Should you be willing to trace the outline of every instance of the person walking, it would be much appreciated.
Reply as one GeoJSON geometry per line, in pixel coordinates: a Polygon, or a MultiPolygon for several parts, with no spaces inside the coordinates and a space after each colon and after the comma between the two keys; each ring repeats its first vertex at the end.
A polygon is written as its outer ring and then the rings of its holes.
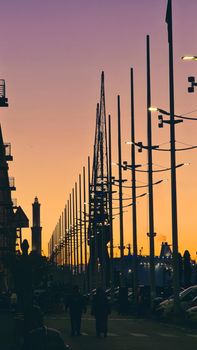
{"type": "Polygon", "coordinates": [[[83,311],[85,314],[86,312],[86,307],[84,298],[81,294],[78,286],[74,286],[73,289],[72,293],[68,298],[66,305],[66,310],[69,309],[70,318],[71,326],[71,336],[75,336],[76,335],[80,336],[81,334],[81,319],[83,311]]]}
{"type": "Polygon", "coordinates": [[[95,317],[96,323],[96,333],[97,337],[100,337],[102,332],[105,338],[107,336],[108,316],[110,313],[110,308],[109,303],[105,294],[102,288],[98,287],[96,291],[96,294],[93,299],[92,303],[92,307],[91,314],[95,317]]]}

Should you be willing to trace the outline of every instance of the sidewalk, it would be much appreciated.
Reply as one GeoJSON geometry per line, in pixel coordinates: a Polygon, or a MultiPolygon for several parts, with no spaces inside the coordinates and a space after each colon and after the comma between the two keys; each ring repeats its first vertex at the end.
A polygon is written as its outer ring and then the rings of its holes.
{"type": "Polygon", "coordinates": [[[1,310],[0,315],[0,349],[5,350],[13,350],[17,349],[16,344],[15,327],[13,314],[12,314],[8,312],[2,312],[1,310]]]}

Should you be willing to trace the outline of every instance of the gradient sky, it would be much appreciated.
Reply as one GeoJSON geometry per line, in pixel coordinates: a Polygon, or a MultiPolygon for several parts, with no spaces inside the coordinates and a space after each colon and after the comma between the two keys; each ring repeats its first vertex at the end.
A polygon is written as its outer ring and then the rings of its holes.
{"type": "MultiPolygon", "coordinates": [[[[121,95],[122,135],[123,142],[130,139],[130,130],[129,72],[131,65],[134,69],[135,85],[136,141],[146,141],[146,99],[145,44],[146,34],[150,34],[151,46],[152,92],[152,104],[168,110],[168,50],[165,17],[167,0],[1,0],[0,25],[1,40],[0,59],[0,77],[6,79],[9,108],[1,110],[0,120],[5,142],[11,141],[14,161],[10,166],[9,174],[15,177],[17,191],[13,195],[29,217],[31,226],[31,204],[37,195],[41,204],[41,214],[43,230],[43,248],[47,254],[47,244],[74,184],[87,161],[88,154],[92,156],[95,124],[95,108],[99,98],[101,69],[105,71],[107,113],[112,114],[113,140],[113,160],[117,162],[117,94],[121,95]]],[[[197,0],[173,0],[175,84],[175,113],[184,113],[197,109],[197,91],[193,94],[187,94],[187,76],[197,74],[197,62],[182,62],[180,57],[185,54],[197,54],[196,44],[197,32],[196,20],[197,8],[197,0]]],[[[196,175],[197,169],[197,150],[177,153],[177,162],[190,161],[191,165],[177,170],[179,247],[181,252],[188,248],[194,257],[197,250],[197,220],[196,209],[197,187],[196,175]]],[[[158,254],[161,242],[165,239],[171,244],[170,181],[155,188],[155,212],[156,252],[158,254]]],[[[143,253],[148,253],[147,222],[147,197],[138,201],[138,246],[143,248],[143,253]]],[[[196,133],[197,129],[197,122],[184,122],[176,127],[176,141],[197,145],[196,133]]],[[[153,116],[153,142],[161,144],[169,141],[169,130],[167,126],[163,129],[157,129],[157,118],[153,116]]],[[[125,216],[125,244],[131,242],[131,217],[129,211],[125,216]]],[[[169,155],[156,155],[153,160],[156,165],[169,166],[169,155]]],[[[129,159],[130,148],[123,144],[123,160],[129,159]]],[[[115,244],[119,243],[118,232],[118,219],[115,219],[115,244]]],[[[137,163],[146,162],[146,154],[137,154],[137,163]]],[[[156,175],[155,180],[170,177],[167,173],[161,176],[156,175]]],[[[146,176],[139,175],[137,180],[146,182],[146,176]]],[[[30,228],[23,237],[30,238],[30,228]]],[[[131,178],[125,171],[122,175],[131,178]]]]}

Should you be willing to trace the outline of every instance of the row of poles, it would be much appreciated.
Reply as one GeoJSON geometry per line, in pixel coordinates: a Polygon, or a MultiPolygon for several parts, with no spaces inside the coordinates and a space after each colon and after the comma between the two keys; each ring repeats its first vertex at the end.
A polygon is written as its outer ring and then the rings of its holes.
{"type": "MultiPolygon", "coordinates": [[[[134,95],[134,75],[132,67],[130,73],[131,95],[131,166],[126,162],[122,162],[121,137],[121,119],[120,96],[117,97],[118,120],[118,176],[119,196],[119,220],[120,242],[120,259],[123,260],[124,254],[123,201],[122,186],[124,180],[122,178],[122,169],[131,170],[132,212],[133,262],[133,292],[136,303],[138,299],[138,267],[137,256],[138,252],[137,237],[137,218],[136,191],[140,186],[136,186],[136,171],[143,171],[138,169],[139,165],[136,164],[135,151],[136,146],[147,150],[148,164],[147,174],[148,178],[149,227],[150,273],[151,302],[153,306],[153,301],[156,295],[155,290],[155,275],[154,220],[153,171],[152,151],[160,147],[152,145],[151,101],[151,82],[150,59],[150,41],[148,35],[146,41],[147,87],[147,145],[143,147],[142,143],[136,143],[135,138],[134,95]]],[[[90,201],[90,157],[88,157],[88,186],[86,186],[86,170],[83,166],[83,204],[82,201],[82,178],[80,173],[79,178],[79,184],[75,183],[64,210],[58,222],[49,242],[49,253],[50,257],[54,256],[58,264],[64,264],[68,266],[74,274],[83,272],[86,279],[86,287],[91,289],[88,267],[88,262],[89,254],[87,229],[88,215],[89,210],[87,208],[90,201]]],[[[174,304],[175,312],[179,311],[179,270],[178,247],[177,213],[176,162],[175,133],[175,124],[180,122],[180,120],[175,120],[174,109],[174,84],[173,61],[172,9],[171,0],[168,0],[166,16],[166,21],[168,28],[169,62],[169,103],[170,105],[169,120],[165,122],[170,125],[170,168],[166,169],[171,171],[171,204],[172,226],[173,266],[173,274],[174,304]]],[[[112,162],[111,157],[111,118],[109,115],[108,120],[108,141],[109,163],[109,195],[110,223],[111,227],[110,242],[111,280],[113,278],[113,209],[112,207],[113,201],[112,197],[114,180],[111,167],[112,162]]]]}
{"type": "MultiPolygon", "coordinates": [[[[76,182],[70,194],[64,209],[56,225],[48,245],[49,256],[59,265],[67,265],[73,274],[83,273],[86,274],[87,270],[88,255],[87,238],[87,199],[86,169],[84,165],[82,175],[80,173],[78,183],[76,182]]],[[[88,195],[89,197],[90,179],[90,157],[88,157],[88,195]]]]}

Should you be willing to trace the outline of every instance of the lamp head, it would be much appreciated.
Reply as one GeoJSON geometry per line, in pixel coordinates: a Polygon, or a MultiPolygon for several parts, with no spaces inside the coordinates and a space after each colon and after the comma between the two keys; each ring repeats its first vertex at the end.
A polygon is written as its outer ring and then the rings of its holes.
{"type": "Polygon", "coordinates": [[[154,112],[158,111],[158,109],[159,108],[155,107],[152,106],[148,108],[149,111],[154,112]]]}
{"type": "Polygon", "coordinates": [[[192,56],[186,55],[188,56],[182,56],[182,60],[189,61],[193,60],[197,60],[197,56],[192,56]]]}

